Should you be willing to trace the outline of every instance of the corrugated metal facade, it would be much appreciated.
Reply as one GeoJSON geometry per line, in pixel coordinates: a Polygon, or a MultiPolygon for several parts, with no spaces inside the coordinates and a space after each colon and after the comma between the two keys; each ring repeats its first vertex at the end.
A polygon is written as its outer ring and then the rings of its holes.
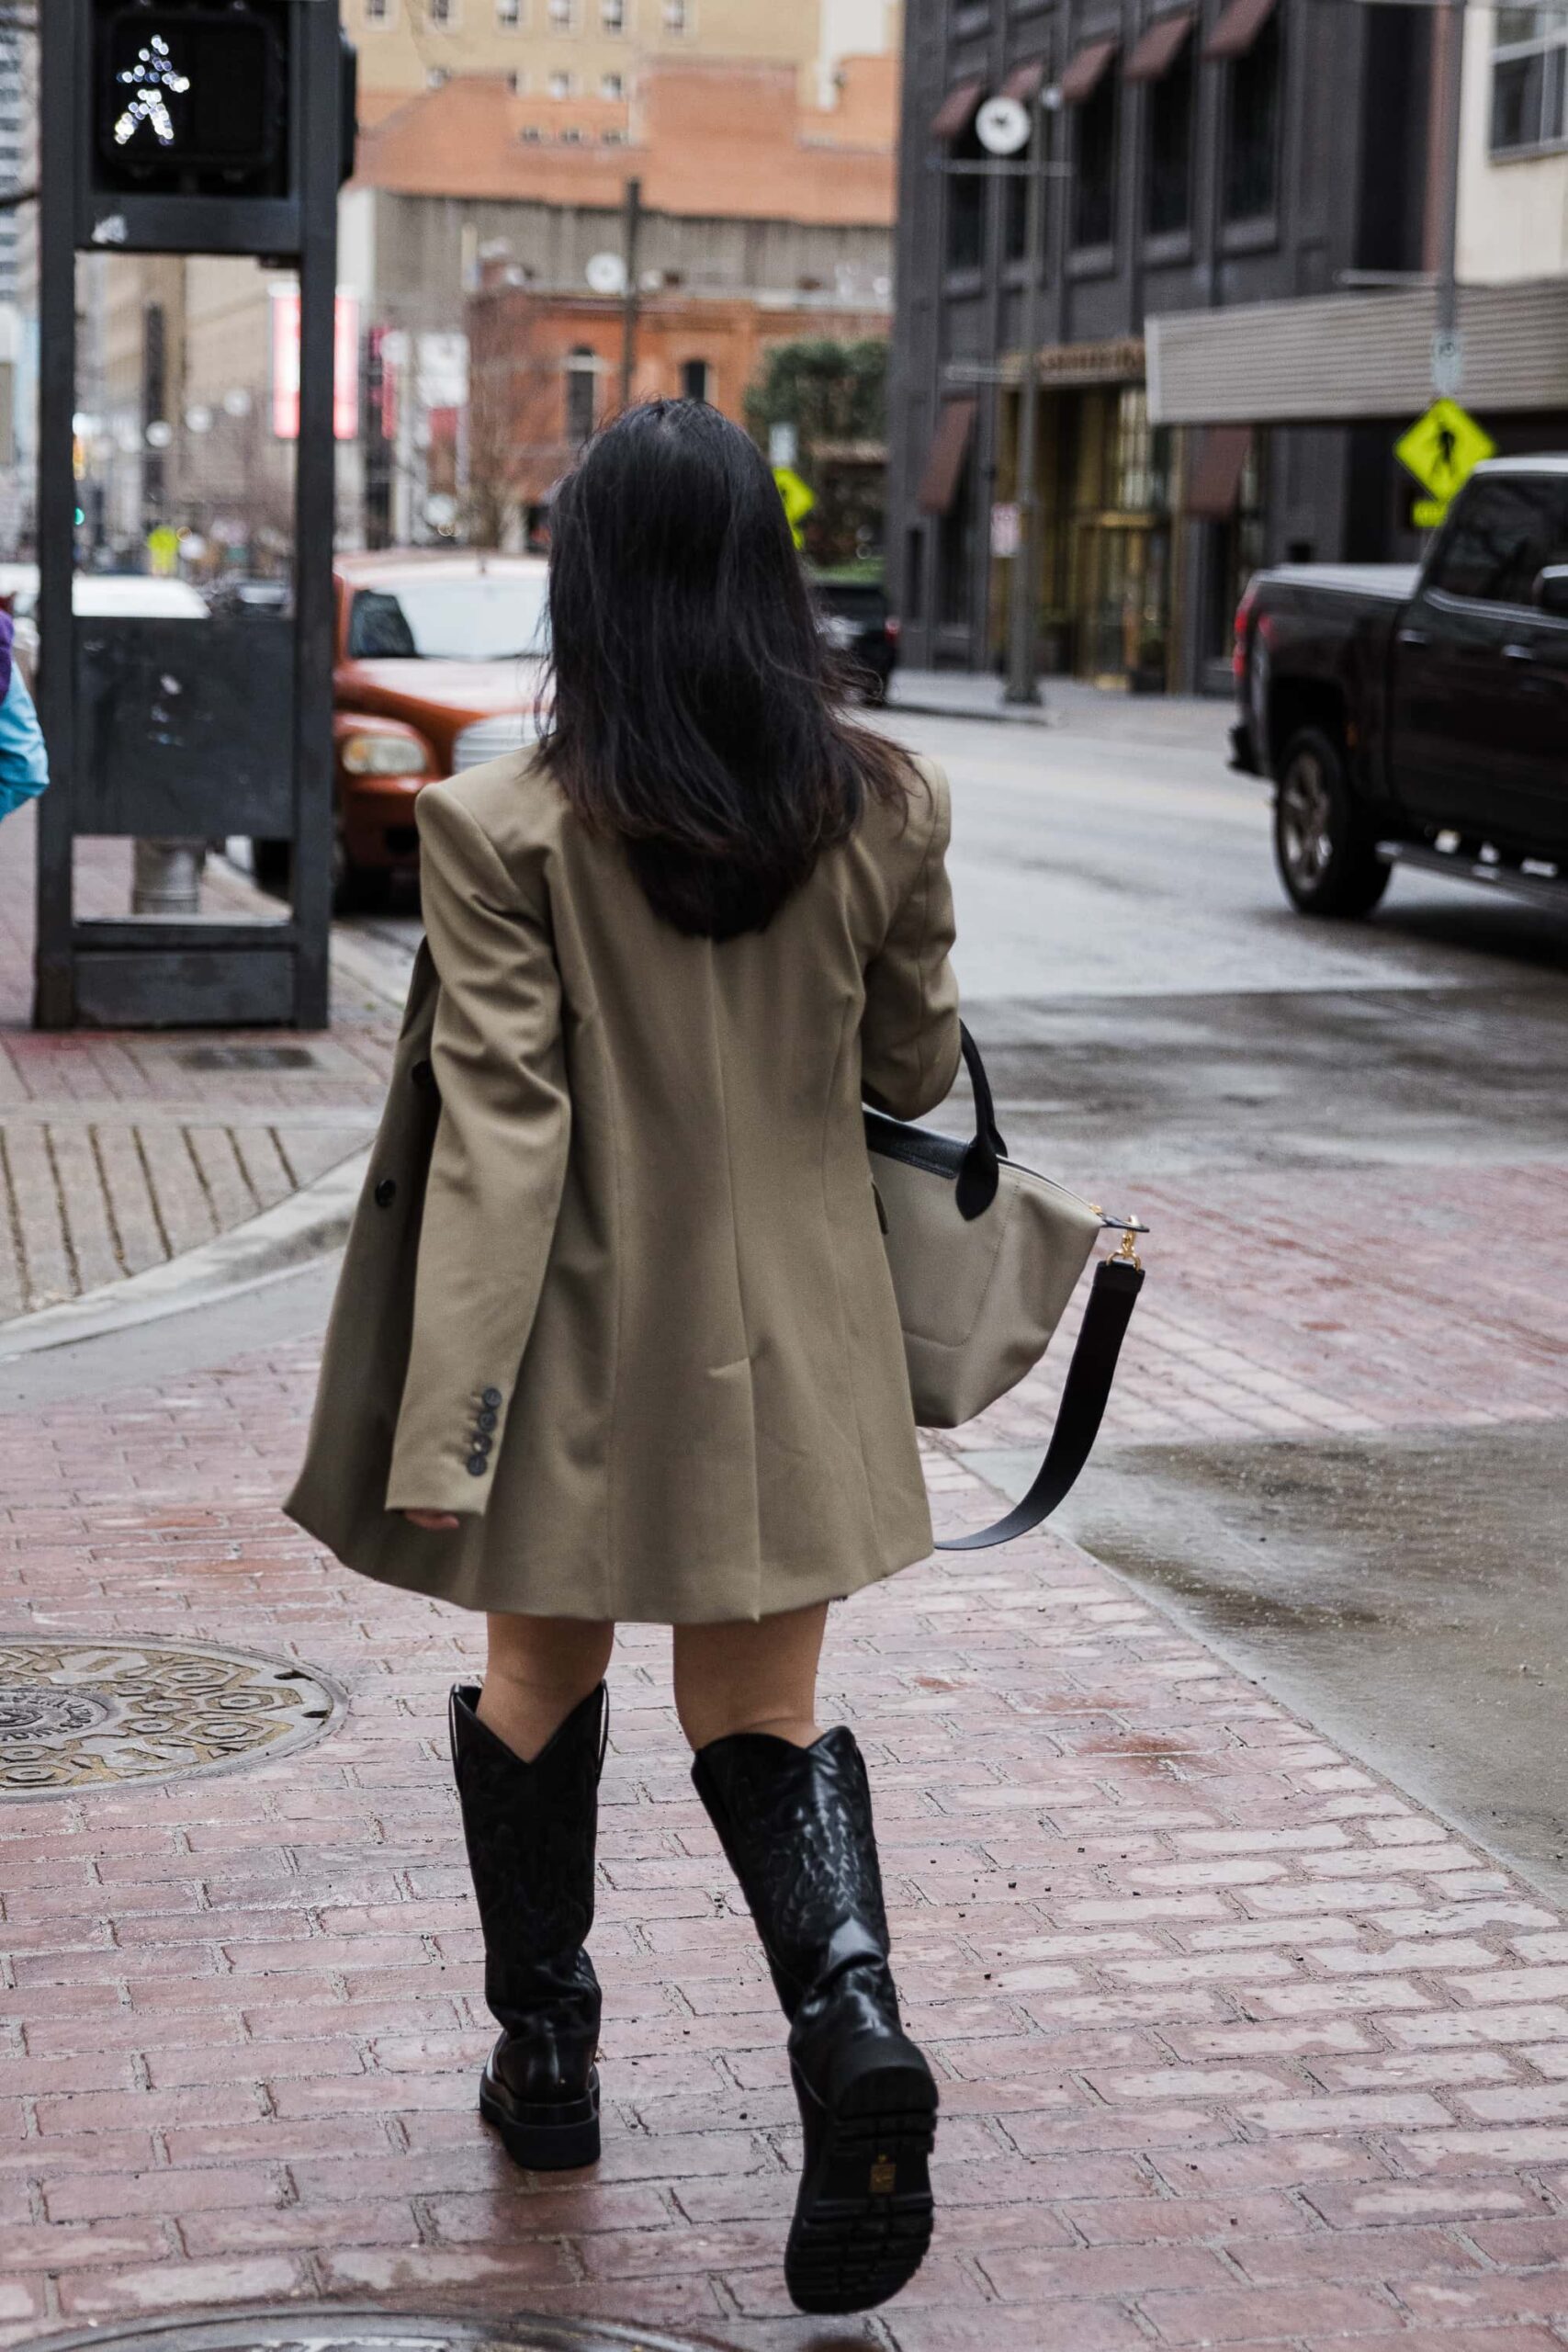
{"type": "MultiPolygon", "coordinates": [[[[1156,317],[1146,326],[1151,419],[1167,424],[1296,424],[1412,416],[1430,401],[1435,295],[1431,288],[1340,295],[1156,317]]],[[[1568,280],[1551,280],[1460,289],[1459,322],[1464,344],[1463,402],[1486,412],[1542,412],[1561,407],[1568,397],[1568,280]]]]}

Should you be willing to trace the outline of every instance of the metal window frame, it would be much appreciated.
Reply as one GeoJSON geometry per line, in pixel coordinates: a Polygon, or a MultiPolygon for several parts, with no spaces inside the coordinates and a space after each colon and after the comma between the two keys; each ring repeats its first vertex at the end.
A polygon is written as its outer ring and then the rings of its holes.
{"type": "Polygon", "coordinates": [[[1499,160],[1532,157],[1562,151],[1568,144],[1568,21],[1562,21],[1549,30],[1524,40],[1505,41],[1494,35],[1487,146],[1489,157],[1499,160]],[[1508,144],[1498,144],[1491,133],[1495,119],[1498,67],[1540,58],[1544,60],[1558,51],[1565,53],[1557,89],[1559,122],[1555,130],[1541,130],[1536,137],[1508,144]]]}

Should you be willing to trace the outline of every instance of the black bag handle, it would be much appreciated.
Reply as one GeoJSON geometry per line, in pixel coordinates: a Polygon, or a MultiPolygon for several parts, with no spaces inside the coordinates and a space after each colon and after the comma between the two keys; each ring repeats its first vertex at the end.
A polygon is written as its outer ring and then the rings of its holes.
{"type": "Polygon", "coordinates": [[[996,1121],[992,1091],[980,1052],[965,1024],[960,1023],[962,1054],[971,1083],[976,1119],[976,1133],[966,1152],[956,1183],[957,1208],[966,1221],[972,1221],[990,1207],[999,1186],[998,1162],[1010,1156],[996,1121]]]}
{"type": "Polygon", "coordinates": [[[970,1551],[989,1548],[1030,1532],[1050,1516],[1073,1487],[1093,1448],[1114,1378],[1120,1350],[1145,1277],[1127,1235],[1121,1254],[1099,1262],[1068,1372],[1055,1424],[1044,1459],[1026,1495],[1006,1515],[985,1528],[936,1544],[937,1551],[970,1551]]]}

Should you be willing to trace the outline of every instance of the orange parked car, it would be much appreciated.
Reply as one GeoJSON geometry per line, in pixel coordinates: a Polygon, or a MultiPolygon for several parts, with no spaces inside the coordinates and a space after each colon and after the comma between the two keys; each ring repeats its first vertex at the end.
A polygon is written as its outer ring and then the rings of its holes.
{"type": "MultiPolygon", "coordinates": [[[[534,740],[545,656],[547,568],[544,559],[437,549],[340,555],[335,560],[334,718],[334,901],[342,909],[381,896],[394,874],[418,870],[413,801],[422,787],[534,740]]],[[[287,844],[256,844],[258,875],[271,882],[286,872],[287,844]]]]}

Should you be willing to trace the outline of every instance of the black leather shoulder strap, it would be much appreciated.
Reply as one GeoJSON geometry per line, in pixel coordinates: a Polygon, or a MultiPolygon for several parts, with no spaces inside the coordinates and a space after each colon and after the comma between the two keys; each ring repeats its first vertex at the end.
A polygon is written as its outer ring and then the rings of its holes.
{"type": "Polygon", "coordinates": [[[1122,1344],[1145,1276],[1132,1258],[1103,1259],[1098,1266],[1062,1396],[1056,1422],[1043,1463],[1025,1496],[1002,1518],[986,1528],[937,1544],[938,1551],[974,1551],[1002,1544],[1032,1531],[1056,1509],[1075,1484],[1093,1448],[1111,1386],[1122,1344]]]}

